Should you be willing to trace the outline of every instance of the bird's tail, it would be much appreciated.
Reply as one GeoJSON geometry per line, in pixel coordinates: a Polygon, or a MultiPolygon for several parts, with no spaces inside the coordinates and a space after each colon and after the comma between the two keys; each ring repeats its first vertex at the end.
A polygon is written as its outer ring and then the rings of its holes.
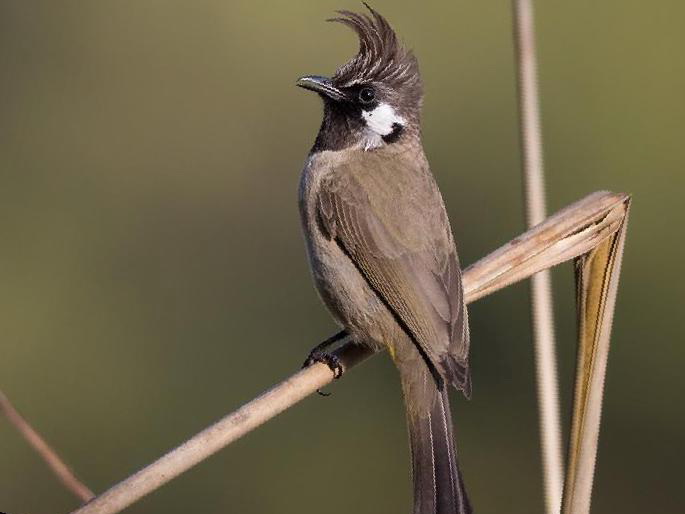
{"type": "Polygon", "coordinates": [[[448,397],[446,387],[439,391],[432,377],[423,378],[418,385],[414,375],[413,380],[402,379],[407,413],[407,418],[411,451],[414,492],[414,514],[469,514],[473,512],[466,491],[458,464],[448,397]]]}

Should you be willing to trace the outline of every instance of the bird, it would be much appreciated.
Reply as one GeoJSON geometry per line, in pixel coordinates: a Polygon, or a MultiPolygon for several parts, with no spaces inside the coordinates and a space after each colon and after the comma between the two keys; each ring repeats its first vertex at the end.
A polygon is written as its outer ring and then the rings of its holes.
{"type": "Polygon", "coordinates": [[[416,56],[401,43],[387,19],[364,3],[368,12],[337,11],[337,17],[330,19],[354,30],[359,40],[359,52],[329,78],[309,74],[298,79],[296,85],[316,93],[323,99],[323,120],[301,174],[299,186],[299,208],[311,273],[320,297],[342,330],[314,350],[305,364],[321,360],[332,368],[336,377],[343,371],[333,355],[321,351],[323,347],[346,335],[356,343],[387,350],[398,369],[405,404],[412,463],[414,514],[467,514],[473,512],[458,463],[448,393],[451,385],[470,399],[469,330],[459,259],[444,202],[422,147],[420,119],[424,90],[416,56]]]}

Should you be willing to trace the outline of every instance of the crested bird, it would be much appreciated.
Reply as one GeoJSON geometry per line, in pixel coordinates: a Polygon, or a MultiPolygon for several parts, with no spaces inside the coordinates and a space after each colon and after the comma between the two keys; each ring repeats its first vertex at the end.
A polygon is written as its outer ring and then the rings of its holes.
{"type": "Polygon", "coordinates": [[[423,89],[416,56],[404,47],[386,19],[367,5],[368,15],[341,10],[333,20],[354,29],[359,39],[359,52],[329,78],[311,75],[301,77],[296,85],[319,94],[323,101],[323,120],[300,177],[299,204],[311,272],[320,297],[343,330],[314,350],[307,362],[324,360],[338,376],[342,369],[333,356],[320,351],[323,346],[347,334],[358,344],[387,349],[400,373],[410,442],[414,496],[413,514],[464,514],[472,512],[458,464],[447,390],[452,385],[469,399],[471,392],[468,318],[463,296],[459,259],[444,203],[422,148],[420,123],[423,89]]]}

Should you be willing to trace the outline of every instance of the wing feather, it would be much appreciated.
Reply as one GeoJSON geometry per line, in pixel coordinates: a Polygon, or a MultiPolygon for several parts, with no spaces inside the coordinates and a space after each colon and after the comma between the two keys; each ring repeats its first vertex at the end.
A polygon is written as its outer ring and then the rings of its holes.
{"type": "Polygon", "coordinates": [[[441,196],[427,166],[417,170],[411,160],[398,158],[372,161],[373,169],[353,163],[341,165],[322,183],[317,200],[317,213],[327,237],[336,241],[416,345],[439,383],[443,379],[470,395],[470,381],[468,365],[469,333],[462,291],[460,266],[441,196]]]}

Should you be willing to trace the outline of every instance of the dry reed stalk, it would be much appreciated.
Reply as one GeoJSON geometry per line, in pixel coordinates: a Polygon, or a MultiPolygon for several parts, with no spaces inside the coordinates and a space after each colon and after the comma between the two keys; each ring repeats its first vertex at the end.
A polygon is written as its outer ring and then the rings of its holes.
{"type": "MultiPolygon", "coordinates": [[[[464,270],[463,276],[465,299],[469,303],[526,278],[542,270],[586,254],[622,229],[629,203],[629,196],[621,193],[596,192],[560,211],[545,221],[464,270]]],[[[334,376],[327,366],[319,363],[301,370],[256,398],[197,434],[178,447],[119,483],[77,510],[72,514],[113,514],[119,512],[139,499],[148,494],[332,381],[334,376]]],[[[369,349],[348,342],[335,352],[346,371],[373,354],[369,349]]],[[[608,337],[608,332],[604,331],[602,335],[608,337]]]]}
{"type": "MultiPolygon", "coordinates": [[[[535,356],[540,439],[545,497],[546,514],[559,514],[563,484],[563,463],[557,365],[551,275],[547,269],[531,277],[531,317],[535,356]]],[[[542,138],[535,38],[534,14],[532,0],[513,0],[513,12],[519,100],[520,138],[527,226],[532,228],[546,218],[546,203],[542,138]]]]}
{"type": "Polygon", "coordinates": [[[25,419],[16,409],[4,393],[0,390],[0,410],[10,422],[49,467],[66,488],[84,502],[88,501],[94,497],[94,493],[84,484],[78,479],[67,465],[42,437],[25,419]]]}

